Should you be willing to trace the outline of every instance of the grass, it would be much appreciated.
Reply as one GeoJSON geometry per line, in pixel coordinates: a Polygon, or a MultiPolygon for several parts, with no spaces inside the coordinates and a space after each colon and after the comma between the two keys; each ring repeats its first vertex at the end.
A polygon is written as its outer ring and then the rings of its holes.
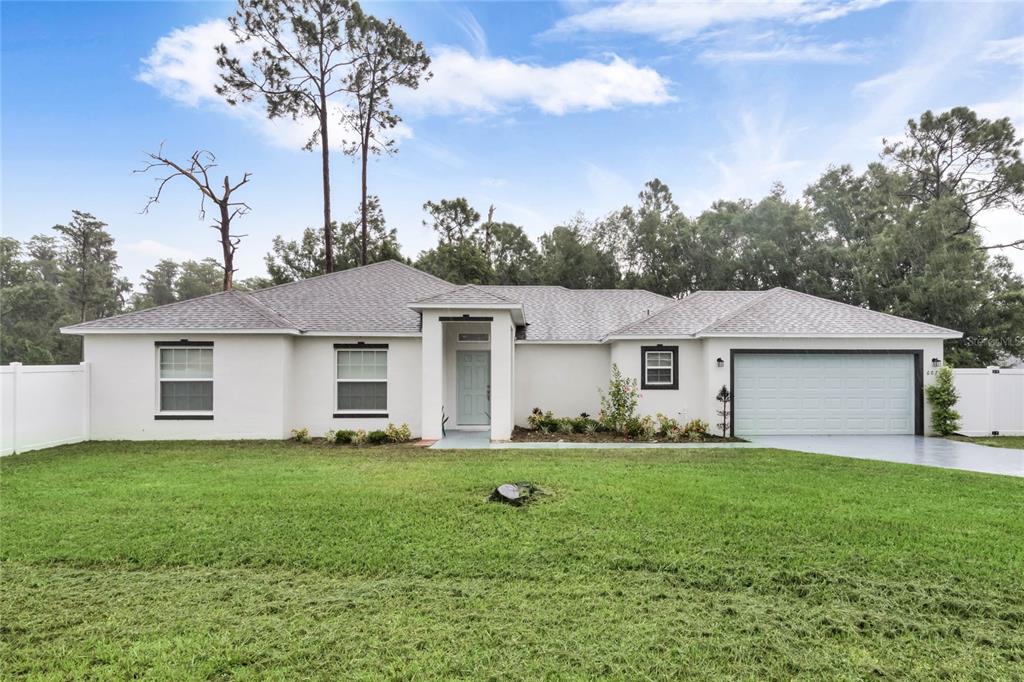
{"type": "Polygon", "coordinates": [[[615,678],[619,679],[740,678],[856,679],[865,677],[1022,679],[1024,656],[1024,479],[758,449],[657,451],[429,451],[395,448],[357,450],[278,443],[88,443],[0,459],[2,550],[0,670],[5,677],[51,678],[254,679],[615,678]],[[509,480],[534,482],[550,494],[520,509],[484,501],[494,485],[509,480]]]}
{"type": "Polygon", "coordinates": [[[979,444],[993,447],[1019,449],[1024,449],[1024,436],[994,436],[972,437],[957,435],[949,437],[954,440],[979,444]]]}

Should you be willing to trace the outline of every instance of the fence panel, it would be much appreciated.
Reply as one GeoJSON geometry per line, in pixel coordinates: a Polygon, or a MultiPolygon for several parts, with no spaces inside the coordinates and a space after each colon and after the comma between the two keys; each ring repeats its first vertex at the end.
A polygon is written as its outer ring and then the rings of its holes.
{"type": "Polygon", "coordinates": [[[960,433],[971,436],[981,436],[996,433],[1003,435],[1024,435],[1024,369],[1009,369],[988,368],[984,369],[954,369],[954,384],[960,396],[956,408],[962,416],[960,433]]]}
{"type": "Polygon", "coordinates": [[[12,363],[8,366],[0,367],[0,455],[4,455],[82,441],[89,439],[89,387],[90,373],[88,364],[68,365],[24,366],[19,363],[12,363]]]}

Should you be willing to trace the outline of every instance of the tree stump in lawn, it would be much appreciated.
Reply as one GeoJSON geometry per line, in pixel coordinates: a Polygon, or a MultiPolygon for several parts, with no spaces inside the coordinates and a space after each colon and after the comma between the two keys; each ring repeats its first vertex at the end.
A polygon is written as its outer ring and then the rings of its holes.
{"type": "Polygon", "coordinates": [[[508,483],[497,486],[489,497],[489,501],[500,502],[516,506],[521,506],[530,500],[539,491],[536,487],[529,483],[508,483]]]}

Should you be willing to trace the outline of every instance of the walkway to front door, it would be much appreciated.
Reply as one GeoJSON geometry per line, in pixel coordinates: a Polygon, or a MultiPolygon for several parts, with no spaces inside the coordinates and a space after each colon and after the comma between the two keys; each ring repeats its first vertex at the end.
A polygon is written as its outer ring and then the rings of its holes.
{"type": "Polygon", "coordinates": [[[457,425],[462,426],[484,426],[490,424],[490,352],[485,350],[458,350],[456,354],[457,394],[457,425]]]}

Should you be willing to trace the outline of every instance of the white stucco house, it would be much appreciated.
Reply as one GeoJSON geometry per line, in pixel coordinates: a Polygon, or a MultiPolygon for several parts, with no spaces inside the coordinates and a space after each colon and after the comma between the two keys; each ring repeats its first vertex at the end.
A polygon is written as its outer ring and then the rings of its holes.
{"type": "Polygon", "coordinates": [[[507,440],[535,406],[563,417],[599,411],[598,388],[606,388],[613,363],[641,384],[640,412],[716,422],[716,394],[723,384],[734,392],[733,425],[736,435],[799,434],[923,434],[927,423],[922,388],[943,360],[943,339],[959,338],[960,332],[834,302],[782,288],[763,291],[701,291],[676,300],[641,290],[571,290],[557,286],[458,286],[393,260],[248,293],[228,292],[66,327],[63,333],[84,335],[84,358],[91,366],[91,432],[94,439],[183,439],[286,438],[293,428],[308,427],[313,434],[341,428],[376,429],[390,423],[408,423],[414,435],[436,440],[447,429],[489,429],[492,440],[507,440]]]}

